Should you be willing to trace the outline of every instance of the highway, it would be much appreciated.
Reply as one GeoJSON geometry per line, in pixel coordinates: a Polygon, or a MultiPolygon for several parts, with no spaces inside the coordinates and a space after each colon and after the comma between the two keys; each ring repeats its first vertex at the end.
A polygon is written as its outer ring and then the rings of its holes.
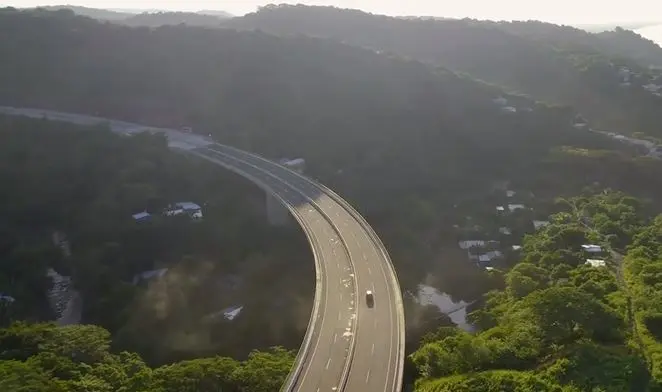
{"type": "MultiPolygon", "coordinates": [[[[353,208],[329,189],[276,163],[245,151],[214,143],[209,139],[168,129],[161,129],[73,114],[50,112],[49,117],[83,124],[106,123],[116,132],[131,134],[145,129],[166,134],[172,148],[218,164],[243,176],[281,200],[287,207],[306,233],[314,255],[316,267],[316,284],[315,299],[309,326],[293,368],[282,390],[302,392],[340,391],[355,392],[400,392],[402,385],[402,373],[404,362],[404,318],[400,288],[388,254],[374,232],[353,208]],[[374,307],[366,307],[365,290],[372,290],[375,296],[374,307]]],[[[43,116],[45,111],[0,107],[0,112],[36,117],[43,116]]]]}

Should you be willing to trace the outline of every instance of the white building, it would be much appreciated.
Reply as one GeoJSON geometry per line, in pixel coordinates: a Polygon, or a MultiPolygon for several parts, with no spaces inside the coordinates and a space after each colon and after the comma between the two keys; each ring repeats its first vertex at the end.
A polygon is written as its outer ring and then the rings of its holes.
{"type": "Polygon", "coordinates": [[[508,208],[510,212],[514,212],[514,211],[522,209],[526,209],[526,207],[522,204],[510,204],[509,203],[508,208]]]}
{"type": "Polygon", "coordinates": [[[502,227],[498,229],[501,234],[507,235],[511,235],[512,234],[512,230],[510,228],[506,227],[502,227]]]}
{"type": "Polygon", "coordinates": [[[506,106],[501,108],[501,111],[505,113],[516,113],[517,111],[518,110],[514,107],[510,106],[506,106]]]}
{"type": "Polygon", "coordinates": [[[644,89],[652,93],[658,92],[662,87],[661,85],[653,84],[654,83],[650,83],[648,84],[643,86],[644,89]]]}
{"type": "Polygon", "coordinates": [[[508,100],[505,98],[501,96],[494,99],[493,100],[494,103],[500,106],[504,106],[508,104],[508,100]]]}
{"type": "Polygon", "coordinates": [[[582,245],[582,249],[587,252],[590,253],[600,253],[602,252],[602,248],[598,245],[586,244],[588,245],[582,245]]]}
{"type": "Polygon", "coordinates": [[[500,213],[501,212],[505,212],[505,208],[502,206],[497,206],[496,209],[496,211],[500,213]]]}
{"type": "Polygon", "coordinates": [[[587,259],[585,264],[587,265],[591,265],[593,267],[604,267],[606,264],[605,260],[599,259],[587,259]]]}
{"type": "Polygon", "coordinates": [[[507,190],[506,192],[506,196],[509,198],[511,198],[515,196],[516,192],[511,190],[507,190]]]}
{"type": "Polygon", "coordinates": [[[468,240],[466,241],[461,241],[458,243],[460,248],[464,250],[475,247],[484,247],[486,243],[484,240],[468,240]]]}
{"type": "Polygon", "coordinates": [[[143,212],[135,214],[132,215],[132,218],[137,221],[143,221],[148,220],[151,216],[152,215],[145,211],[143,211],[143,212]]]}
{"type": "Polygon", "coordinates": [[[4,294],[0,293],[0,302],[3,302],[12,303],[16,301],[14,297],[4,294]]]}
{"type": "Polygon", "coordinates": [[[223,310],[223,314],[226,319],[230,321],[234,320],[240,313],[243,309],[243,306],[235,306],[223,310]]]}
{"type": "Polygon", "coordinates": [[[164,210],[164,215],[169,216],[175,216],[183,214],[187,214],[193,219],[199,219],[203,218],[203,215],[201,206],[195,203],[191,202],[178,202],[168,207],[165,212],[164,210]]]}

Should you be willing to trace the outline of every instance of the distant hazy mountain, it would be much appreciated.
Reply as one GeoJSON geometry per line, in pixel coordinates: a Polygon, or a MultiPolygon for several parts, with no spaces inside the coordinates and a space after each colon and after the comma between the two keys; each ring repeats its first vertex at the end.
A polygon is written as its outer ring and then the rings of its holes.
{"type": "Polygon", "coordinates": [[[280,5],[263,7],[257,12],[228,20],[224,25],[239,29],[255,29],[285,36],[301,34],[332,39],[382,52],[390,53],[441,66],[550,102],[571,105],[578,108],[595,126],[627,132],[639,131],[662,136],[659,126],[662,116],[659,99],[642,88],[653,78],[647,74],[649,65],[662,65],[662,48],[629,30],[618,29],[612,32],[593,34],[573,27],[535,21],[519,22],[500,22],[465,19],[459,20],[442,20],[394,18],[355,10],[321,7],[280,5]],[[625,82],[620,75],[619,66],[630,70],[636,77],[636,81],[625,82]]]}
{"type": "Polygon", "coordinates": [[[576,27],[592,33],[597,33],[614,30],[618,27],[629,30],[635,30],[643,28],[649,26],[660,24],[659,20],[658,22],[648,22],[626,23],[597,24],[583,24],[573,25],[576,27]]]}
{"type": "Polygon", "coordinates": [[[69,5],[57,5],[53,6],[49,6],[37,7],[39,8],[51,11],[55,11],[59,10],[68,9],[72,11],[76,14],[102,20],[115,21],[123,20],[134,15],[132,13],[115,11],[106,9],[90,8],[86,7],[69,5]]]}
{"type": "Polygon", "coordinates": [[[217,27],[221,20],[231,18],[234,16],[227,12],[219,10],[203,10],[195,12],[174,12],[166,10],[152,9],[107,9],[93,8],[70,5],[57,5],[53,6],[37,7],[49,11],[70,10],[79,15],[101,20],[120,22],[133,26],[147,26],[154,27],[163,25],[180,24],[185,24],[195,26],[204,26],[217,27]]]}
{"type": "Polygon", "coordinates": [[[201,10],[196,12],[199,14],[210,15],[216,16],[220,18],[231,18],[235,16],[227,12],[219,10],[201,10]]]}
{"type": "Polygon", "coordinates": [[[219,27],[222,21],[228,18],[214,15],[200,13],[186,12],[156,12],[154,13],[142,13],[125,19],[119,22],[132,26],[141,26],[156,27],[166,25],[173,25],[184,24],[192,26],[219,27]]]}

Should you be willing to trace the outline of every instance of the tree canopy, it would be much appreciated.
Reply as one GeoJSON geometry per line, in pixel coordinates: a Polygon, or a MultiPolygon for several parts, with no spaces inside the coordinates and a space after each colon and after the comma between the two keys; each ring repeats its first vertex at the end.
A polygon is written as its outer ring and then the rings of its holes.
{"type": "Polygon", "coordinates": [[[610,237],[623,235],[620,228],[625,228],[628,234],[614,243],[637,241],[650,231],[645,225],[646,210],[638,200],[616,192],[607,192],[596,195],[559,200],[560,211],[550,217],[550,225],[525,238],[521,262],[504,274],[505,289],[489,292],[481,305],[468,316],[480,331],[475,335],[445,327],[423,339],[420,348],[409,357],[420,375],[415,388],[420,392],[465,390],[508,391],[593,391],[658,390],[661,380],[655,371],[658,365],[655,359],[656,346],[643,346],[636,344],[643,336],[645,322],[633,319],[629,303],[638,299],[633,290],[636,286],[623,280],[622,256],[609,243],[610,237]],[[581,250],[581,245],[589,240],[606,247],[607,267],[592,267],[583,262],[589,256],[581,250]],[[608,219],[614,225],[593,225],[606,211],[613,212],[608,219]]]}

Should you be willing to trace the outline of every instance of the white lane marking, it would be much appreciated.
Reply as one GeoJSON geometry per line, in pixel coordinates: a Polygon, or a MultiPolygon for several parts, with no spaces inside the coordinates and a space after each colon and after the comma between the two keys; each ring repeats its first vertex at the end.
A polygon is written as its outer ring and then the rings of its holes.
{"type": "Polygon", "coordinates": [[[339,310],[338,317],[338,321],[340,321],[341,317],[341,313],[339,310]]]}
{"type": "Polygon", "coordinates": [[[366,379],[365,382],[367,383],[369,382],[370,374],[370,369],[369,369],[366,375],[366,379]]]}
{"type": "Polygon", "coordinates": [[[374,342],[373,344],[372,342],[371,355],[374,354],[375,346],[374,342]]]}
{"type": "Polygon", "coordinates": [[[368,272],[370,276],[372,273],[371,268],[368,268],[368,272]]]}
{"type": "Polygon", "coordinates": [[[341,291],[340,294],[340,299],[342,302],[343,295],[341,291]]]}
{"type": "Polygon", "coordinates": [[[325,368],[326,369],[328,369],[331,362],[331,358],[330,357],[327,361],[325,368]]]}
{"type": "MultiPolygon", "coordinates": [[[[337,339],[337,333],[335,333],[334,336],[334,344],[336,343],[337,339]]],[[[374,348],[374,343],[373,345],[373,350],[374,348]]]]}
{"type": "Polygon", "coordinates": [[[364,261],[367,261],[367,257],[365,253],[363,253],[362,256],[364,261]]]}

